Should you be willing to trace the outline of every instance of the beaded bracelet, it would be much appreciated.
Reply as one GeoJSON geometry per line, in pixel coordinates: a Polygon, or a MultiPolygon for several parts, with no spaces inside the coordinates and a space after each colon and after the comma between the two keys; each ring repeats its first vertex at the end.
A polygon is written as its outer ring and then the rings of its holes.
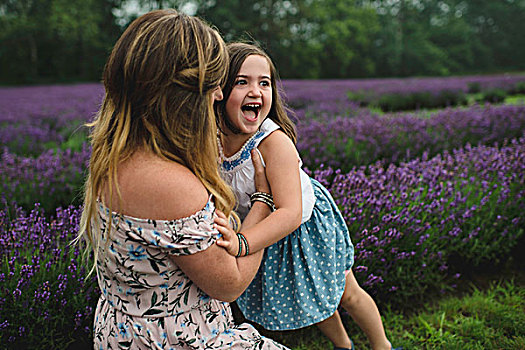
{"type": "Polygon", "coordinates": [[[232,216],[230,216],[229,219],[229,223],[231,226],[233,230],[233,231],[237,231],[238,229],[238,224],[236,219],[232,216]]]}
{"type": "MultiPolygon", "coordinates": [[[[249,247],[248,242],[246,238],[241,232],[237,233],[237,237],[238,237],[240,243],[242,240],[245,249],[245,253],[244,256],[249,255],[249,247]]],[[[239,254],[241,251],[241,249],[239,249],[239,254]]],[[[240,244],[239,247],[241,246],[240,244]]]]}
{"type": "Polygon", "coordinates": [[[267,198],[271,200],[273,200],[273,196],[271,194],[264,192],[253,192],[255,193],[251,194],[250,198],[255,197],[263,197],[267,198]]]}
{"type": "Polygon", "coordinates": [[[244,242],[243,241],[239,233],[237,233],[237,237],[239,242],[239,249],[237,254],[236,257],[241,257],[242,255],[242,247],[244,242]]]}
{"type": "Polygon", "coordinates": [[[277,210],[276,209],[276,208],[273,201],[273,196],[270,194],[262,192],[254,192],[250,197],[250,201],[253,206],[254,201],[259,201],[264,203],[268,205],[271,209],[273,211],[277,210]]]}

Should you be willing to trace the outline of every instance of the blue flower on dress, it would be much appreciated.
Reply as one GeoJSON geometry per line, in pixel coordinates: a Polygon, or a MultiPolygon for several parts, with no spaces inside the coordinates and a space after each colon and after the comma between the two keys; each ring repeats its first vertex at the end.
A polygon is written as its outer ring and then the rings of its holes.
{"type": "Polygon", "coordinates": [[[158,231],[154,230],[153,229],[153,234],[158,237],[160,237],[160,233],[158,231]]]}
{"type": "Polygon", "coordinates": [[[127,338],[131,335],[129,334],[128,330],[129,326],[123,323],[118,323],[117,326],[119,330],[119,333],[122,337],[127,338]]]}
{"type": "Polygon", "coordinates": [[[169,288],[168,283],[164,283],[158,286],[162,289],[166,289],[169,288]]]}
{"type": "Polygon", "coordinates": [[[204,294],[200,296],[199,299],[205,302],[210,300],[210,297],[208,295],[204,294]]]}
{"type": "Polygon", "coordinates": [[[213,336],[217,336],[219,334],[219,330],[217,328],[213,328],[211,331],[211,333],[213,336]]]}
{"type": "Polygon", "coordinates": [[[141,331],[143,327],[139,324],[136,324],[134,325],[138,332],[140,332],[141,331]]]}
{"type": "Polygon", "coordinates": [[[232,329],[226,329],[223,333],[226,335],[232,336],[236,334],[235,333],[232,329]]]}
{"type": "Polygon", "coordinates": [[[230,171],[250,158],[251,154],[250,155],[251,150],[255,147],[257,140],[263,136],[265,132],[259,131],[251,137],[252,138],[247,141],[240,152],[240,156],[235,159],[230,161],[226,160],[222,162],[221,167],[226,171],[230,171]]]}
{"type": "Polygon", "coordinates": [[[147,258],[147,255],[144,253],[145,251],[144,247],[138,246],[136,248],[132,245],[129,245],[128,248],[128,256],[130,257],[131,261],[141,261],[147,258]]]}

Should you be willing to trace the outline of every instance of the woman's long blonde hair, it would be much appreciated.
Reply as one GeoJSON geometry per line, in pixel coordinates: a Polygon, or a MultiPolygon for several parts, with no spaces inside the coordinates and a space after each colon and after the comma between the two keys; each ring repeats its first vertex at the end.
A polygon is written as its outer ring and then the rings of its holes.
{"type": "Polygon", "coordinates": [[[198,18],[185,15],[172,10],[158,10],[146,14],[133,21],[116,43],[104,68],[103,79],[106,93],[102,106],[91,126],[91,137],[92,153],[89,165],[89,174],[85,184],[84,205],[78,240],[82,238],[87,241],[88,251],[93,248],[95,261],[91,273],[97,264],[102,233],[98,224],[97,201],[101,196],[104,188],[108,188],[108,198],[103,199],[112,207],[115,188],[120,202],[120,191],[116,180],[118,164],[128,158],[138,149],[150,152],[166,160],[180,163],[189,168],[215,198],[215,207],[229,215],[235,203],[235,198],[229,186],[220,177],[217,166],[218,153],[216,139],[217,128],[213,108],[212,91],[223,82],[228,65],[228,55],[223,41],[218,33],[198,18]]]}

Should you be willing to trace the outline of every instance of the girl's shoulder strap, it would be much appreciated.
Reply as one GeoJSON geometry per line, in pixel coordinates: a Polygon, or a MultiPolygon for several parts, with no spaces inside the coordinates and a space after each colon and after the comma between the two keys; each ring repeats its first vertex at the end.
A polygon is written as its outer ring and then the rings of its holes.
{"type": "Polygon", "coordinates": [[[255,147],[259,145],[261,141],[269,135],[276,130],[281,129],[279,128],[281,127],[268,117],[263,121],[263,122],[260,127],[258,133],[261,137],[257,137],[255,147]]]}

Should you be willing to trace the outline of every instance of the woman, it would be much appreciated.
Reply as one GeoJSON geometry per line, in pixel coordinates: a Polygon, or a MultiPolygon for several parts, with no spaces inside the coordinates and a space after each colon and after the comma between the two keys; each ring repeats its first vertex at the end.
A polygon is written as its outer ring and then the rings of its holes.
{"type": "MultiPolygon", "coordinates": [[[[234,326],[228,302],[236,299],[250,283],[261,261],[262,252],[240,258],[233,257],[214,243],[221,237],[213,223],[224,225],[230,219],[234,202],[233,193],[220,177],[217,170],[216,122],[213,111],[213,102],[222,99],[221,83],[227,70],[228,58],[224,43],[218,33],[196,18],[180,14],[173,10],[152,11],[135,20],[116,43],[104,70],[105,99],[96,119],[92,124],[92,154],[85,189],[85,200],[80,234],[94,251],[95,265],[102,294],[97,305],[94,329],[95,348],[176,349],[261,348],[274,349],[283,347],[262,336],[250,325],[234,326]]],[[[255,203],[242,227],[251,226],[270,213],[265,203],[255,203]]],[[[267,184],[263,181],[259,190],[268,190],[267,184]]]]}

